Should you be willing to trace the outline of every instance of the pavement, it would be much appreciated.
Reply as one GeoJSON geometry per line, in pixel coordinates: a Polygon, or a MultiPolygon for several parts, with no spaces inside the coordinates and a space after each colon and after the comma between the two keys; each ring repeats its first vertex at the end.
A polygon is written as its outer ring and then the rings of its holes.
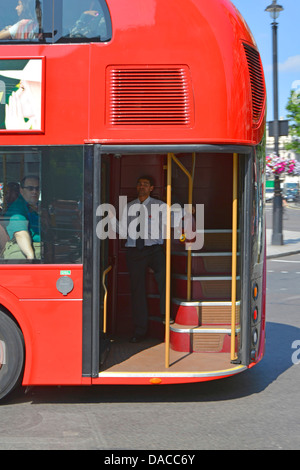
{"type": "Polygon", "coordinates": [[[283,245],[272,245],[273,221],[273,204],[266,204],[266,230],[267,252],[267,258],[276,258],[300,253],[300,203],[296,202],[297,203],[290,203],[283,208],[283,245]]]}
{"type": "Polygon", "coordinates": [[[283,245],[272,245],[272,235],[273,229],[266,229],[267,253],[267,259],[273,258],[277,258],[282,256],[286,256],[294,254],[300,253],[300,231],[283,230],[283,245]]]}

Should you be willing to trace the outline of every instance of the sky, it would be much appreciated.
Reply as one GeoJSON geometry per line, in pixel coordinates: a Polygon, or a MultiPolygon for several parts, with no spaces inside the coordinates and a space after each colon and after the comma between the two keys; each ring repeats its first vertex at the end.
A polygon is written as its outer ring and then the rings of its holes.
{"type": "MultiPolygon", "coordinates": [[[[287,115],[286,106],[292,89],[300,90],[300,0],[277,0],[277,4],[282,6],[284,9],[280,14],[277,20],[278,26],[278,88],[279,118],[287,119],[287,115]]],[[[273,108],[273,62],[272,39],[272,19],[269,13],[265,12],[266,7],[272,4],[272,0],[231,0],[240,12],[246,21],[256,41],[261,57],[264,69],[267,91],[267,120],[270,121],[274,119],[273,108]]]]}

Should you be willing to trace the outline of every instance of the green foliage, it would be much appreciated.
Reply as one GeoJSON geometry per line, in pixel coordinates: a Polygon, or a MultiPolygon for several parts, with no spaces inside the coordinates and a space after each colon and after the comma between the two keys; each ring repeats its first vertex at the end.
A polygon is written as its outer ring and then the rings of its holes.
{"type": "Polygon", "coordinates": [[[292,150],[297,153],[300,153],[300,94],[299,90],[292,90],[286,108],[288,112],[287,116],[290,121],[289,125],[290,131],[292,137],[292,141],[284,146],[288,150],[292,150]]]}

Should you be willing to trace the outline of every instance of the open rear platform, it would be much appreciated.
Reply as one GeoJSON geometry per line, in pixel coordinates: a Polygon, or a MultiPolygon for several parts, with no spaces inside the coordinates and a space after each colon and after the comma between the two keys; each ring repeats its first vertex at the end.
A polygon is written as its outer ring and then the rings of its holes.
{"type": "MultiPolygon", "coordinates": [[[[120,180],[114,182],[109,201],[116,206],[114,197],[125,194],[132,201],[136,196],[136,183],[142,170],[154,176],[156,182],[152,196],[160,200],[166,200],[166,182],[169,189],[173,189],[172,198],[169,191],[167,201],[170,206],[175,200],[183,208],[185,204],[205,205],[201,229],[196,223],[196,215],[193,220],[195,233],[202,234],[202,243],[195,244],[187,239],[184,231],[179,239],[172,235],[170,243],[165,246],[167,263],[166,276],[166,316],[173,320],[169,332],[161,322],[159,297],[154,271],[150,269],[144,274],[147,294],[148,320],[148,337],[139,344],[130,344],[129,337],[135,330],[132,319],[132,296],[124,240],[110,240],[110,244],[103,245],[106,250],[106,257],[102,256],[103,262],[102,273],[111,272],[106,281],[107,305],[103,304],[104,332],[115,336],[105,360],[101,360],[98,382],[117,383],[119,377],[149,378],[154,377],[165,377],[164,382],[177,381],[207,380],[235,374],[247,368],[234,362],[241,345],[241,307],[240,230],[237,223],[238,219],[236,200],[242,192],[242,186],[238,187],[238,155],[229,153],[190,153],[177,155],[156,153],[147,155],[147,159],[126,153],[117,159],[112,159],[115,173],[120,174],[120,180]],[[166,366],[165,336],[169,347],[166,366]],[[191,177],[182,178],[182,170],[191,177]]],[[[186,230],[184,224],[180,231],[186,230]]]]}
{"type": "Polygon", "coordinates": [[[135,344],[131,344],[128,339],[119,338],[112,341],[110,350],[107,354],[102,366],[99,377],[108,373],[112,375],[122,373],[152,373],[153,375],[179,373],[187,373],[206,376],[211,374],[217,376],[228,375],[239,372],[245,367],[231,363],[230,357],[230,353],[197,353],[181,352],[170,349],[170,361],[168,369],[165,366],[165,343],[153,338],[147,338],[142,342],[135,344]]]}

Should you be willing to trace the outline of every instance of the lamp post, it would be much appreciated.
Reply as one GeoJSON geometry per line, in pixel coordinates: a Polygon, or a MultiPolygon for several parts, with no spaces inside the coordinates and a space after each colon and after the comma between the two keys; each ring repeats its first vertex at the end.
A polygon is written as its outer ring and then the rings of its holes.
{"type": "MultiPolygon", "coordinates": [[[[279,156],[279,132],[278,109],[278,72],[277,49],[277,30],[278,24],[276,20],[279,16],[280,12],[284,10],[282,6],[277,4],[277,0],[273,0],[271,5],[270,5],[264,10],[269,12],[273,20],[272,24],[273,38],[273,91],[274,113],[274,150],[276,155],[279,156]]],[[[282,199],[279,175],[275,175],[274,188],[273,213],[273,224],[272,245],[283,245],[282,220],[282,199]]]]}

